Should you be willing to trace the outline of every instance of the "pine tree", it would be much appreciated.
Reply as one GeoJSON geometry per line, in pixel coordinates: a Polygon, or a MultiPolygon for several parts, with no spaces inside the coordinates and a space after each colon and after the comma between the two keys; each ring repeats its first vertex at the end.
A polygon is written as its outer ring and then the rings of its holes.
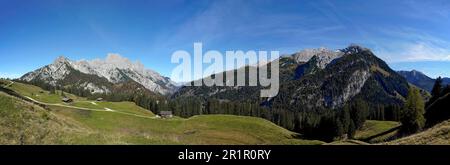
{"type": "Polygon", "coordinates": [[[422,98],[418,89],[411,87],[408,94],[406,103],[405,104],[402,110],[401,117],[402,129],[402,133],[408,134],[417,132],[422,129],[425,123],[424,112],[424,105],[423,98],[422,98]]]}
{"type": "Polygon", "coordinates": [[[353,121],[350,121],[350,122],[347,133],[348,138],[353,138],[356,131],[355,125],[353,121]]]}
{"type": "Polygon", "coordinates": [[[351,119],[349,106],[347,104],[345,105],[344,106],[342,110],[341,109],[340,116],[339,116],[343,129],[343,131],[348,134],[349,134],[349,130],[350,124],[352,121],[351,119]]]}
{"type": "Polygon", "coordinates": [[[440,95],[442,88],[442,78],[440,77],[439,76],[436,80],[431,92],[432,97],[438,97],[440,95]]]}
{"type": "Polygon", "coordinates": [[[446,120],[450,119],[450,109],[447,107],[450,107],[450,95],[449,97],[450,91],[450,85],[448,85],[441,91],[441,96],[426,108],[425,119],[426,117],[426,122],[425,126],[428,127],[434,126],[436,124],[446,120]]]}
{"type": "Polygon", "coordinates": [[[442,90],[442,78],[440,77],[439,76],[436,80],[431,92],[432,97],[430,99],[426,104],[426,108],[427,107],[433,103],[433,102],[439,98],[442,90]]]}
{"type": "Polygon", "coordinates": [[[358,129],[362,127],[367,117],[369,112],[368,108],[368,104],[362,100],[358,99],[358,101],[357,99],[351,109],[350,114],[351,112],[351,117],[354,123],[355,129],[358,129]]]}

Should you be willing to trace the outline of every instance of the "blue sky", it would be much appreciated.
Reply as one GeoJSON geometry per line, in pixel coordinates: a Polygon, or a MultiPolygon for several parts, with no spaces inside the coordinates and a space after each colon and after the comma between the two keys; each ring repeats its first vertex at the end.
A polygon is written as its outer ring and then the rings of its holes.
{"type": "Polygon", "coordinates": [[[215,0],[166,0],[162,1],[116,0],[29,0],[25,1],[9,0],[0,0],[0,77],[16,77],[50,63],[58,56],[63,55],[73,60],[103,58],[109,53],[117,53],[134,61],[139,60],[147,67],[168,76],[176,65],[170,63],[172,53],[177,50],[192,50],[193,42],[202,42],[204,50],[277,50],[283,53],[292,53],[305,48],[327,47],[333,49],[344,48],[353,42],[372,49],[378,56],[387,62],[396,70],[406,70],[417,69],[432,77],[440,75],[450,77],[450,1],[444,0],[423,1],[407,0],[379,0],[375,1],[359,0],[334,1],[330,0],[215,0]]]}

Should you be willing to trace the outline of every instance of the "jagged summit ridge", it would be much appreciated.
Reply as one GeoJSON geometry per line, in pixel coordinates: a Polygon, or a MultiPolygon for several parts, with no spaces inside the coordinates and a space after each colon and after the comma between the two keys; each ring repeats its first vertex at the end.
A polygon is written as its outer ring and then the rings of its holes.
{"type": "Polygon", "coordinates": [[[186,86],[182,87],[174,94],[174,98],[178,98],[198,96],[205,99],[212,98],[223,100],[238,101],[244,100],[257,102],[263,105],[278,109],[286,109],[294,111],[313,111],[323,109],[337,109],[342,107],[346,104],[350,104],[358,100],[363,100],[370,103],[371,108],[375,108],[377,104],[396,105],[402,105],[402,101],[406,96],[409,88],[406,80],[394,71],[381,59],[368,49],[357,45],[350,45],[349,47],[337,50],[331,50],[324,48],[312,49],[308,49],[290,56],[280,58],[280,89],[278,95],[272,98],[265,99],[261,101],[259,94],[261,87],[253,87],[247,86],[239,88],[219,87],[198,87],[186,86]]]}
{"type": "Polygon", "coordinates": [[[334,51],[323,47],[319,48],[313,49],[305,49],[293,55],[295,60],[298,62],[306,62],[308,61],[315,56],[322,59],[333,59],[342,56],[342,53],[338,51],[334,51]]]}
{"type": "Polygon", "coordinates": [[[323,47],[311,49],[305,49],[299,52],[292,55],[296,61],[300,63],[302,62],[306,62],[315,63],[316,66],[322,69],[324,68],[330,63],[334,60],[341,57],[345,55],[353,54],[357,54],[364,51],[371,51],[367,48],[363,47],[356,44],[352,44],[347,47],[343,49],[333,50],[323,47]]]}
{"type": "Polygon", "coordinates": [[[344,53],[345,54],[355,54],[360,53],[366,51],[370,51],[370,49],[364,47],[356,44],[350,44],[348,47],[340,50],[339,51],[344,53]]]}

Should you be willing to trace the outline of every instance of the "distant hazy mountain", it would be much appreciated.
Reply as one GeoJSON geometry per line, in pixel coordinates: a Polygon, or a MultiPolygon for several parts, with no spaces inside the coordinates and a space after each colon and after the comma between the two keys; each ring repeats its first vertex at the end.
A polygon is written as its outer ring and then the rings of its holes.
{"type": "Polygon", "coordinates": [[[416,70],[411,70],[413,71],[398,71],[399,74],[406,78],[408,82],[419,87],[428,91],[432,91],[431,90],[434,84],[435,80],[429,77],[421,72],[416,70]]]}
{"type": "Polygon", "coordinates": [[[175,89],[174,83],[168,78],[162,76],[156,72],[145,68],[140,62],[133,63],[127,59],[116,54],[109,54],[105,60],[98,59],[90,61],[86,60],[76,61],[72,61],[62,56],[57,58],[53,63],[26,74],[19,79],[27,82],[38,81],[44,82],[54,86],[56,85],[63,86],[74,86],[89,90],[93,93],[108,93],[112,91],[113,86],[117,86],[118,83],[121,88],[125,84],[135,84],[132,86],[142,86],[150,91],[164,95],[172,93],[175,89]]]}
{"type": "Polygon", "coordinates": [[[443,77],[443,83],[446,84],[450,84],[450,78],[445,77],[444,79],[443,77]]]}
{"type": "Polygon", "coordinates": [[[385,62],[378,58],[368,49],[356,45],[352,45],[344,49],[333,51],[322,48],[318,49],[310,49],[288,56],[282,57],[278,59],[280,63],[280,82],[281,84],[279,94],[273,98],[260,98],[259,93],[262,87],[225,87],[217,86],[209,87],[203,86],[199,87],[187,86],[181,87],[172,97],[192,97],[196,96],[204,99],[213,98],[222,100],[241,101],[259,101],[263,104],[294,110],[301,109],[316,109],[321,107],[332,108],[337,108],[350,101],[357,99],[361,99],[365,100],[373,105],[380,104],[386,105],[393,104],[402,104],[402,99],[407,96],[408,88],[408,83],[405,79],[390,68],[385,62]]]}
{"type": "MultiPolygon", "coordinates": [[[[398,71],[399,74],[406,78],[408,82],[416,86],[426,90],[426,91],[431,92],[432,89],[434,85],[436,79],[431,78],[421,72],[416,70],[411,70],[413,71],[398,71]]],[[[443,84],[449,84],[450,82],[450,78],[443,78],[443,84]]]]}

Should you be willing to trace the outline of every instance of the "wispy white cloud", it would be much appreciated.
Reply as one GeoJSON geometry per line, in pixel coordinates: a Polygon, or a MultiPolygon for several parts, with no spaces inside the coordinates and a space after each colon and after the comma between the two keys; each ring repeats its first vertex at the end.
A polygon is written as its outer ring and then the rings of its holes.
{"type": "Polygon", "coordinates": [[[421,31],[416,29],[405,27],[400,28],[391,28],[379,29],[380,36],[374,36],[375,40],[374,44],[376,48],[374,51],[380,56],[385,59],[389,62],[403,62],[426,61],[450,61],[450,42],[440,38],[421,31]]]}
{"type": "MultiPolygon", "coordinates": [[[[324,38],[324,40],[329,40],[331,45],[347,40],[356,43],[362,44],[373,49],[378,56],[389,62],[434,61],[450,61],[450,42],[445,39],[430,33],[431,30],[424,27],[417,26],[415,21],[405,24],[405,22],[396,22],[399,24],[382,24],[383,22],[369,25],[362,23],[361,20],[357,21],[354,20],[355,15],[348,15],[341,11],[347,9],[341,4],[336,6],[336,2],[326,0],[311,2],[311,6],[315,7],[319,11],[331,21],[353,31],[351,36],[348,32],[347,35],[338,39],[328,39],[324,38]]],[[[438,1],[429,2],[410,0],[400,2],[405,10],[397,11],[402,15],[396,18],[403,21],[406,18],[420,20],[434,21],[434,23],[441,21],[448,21],[450,17],[450,2],[437,0],[438,1]]]]}
{"type": "Polygon", "coordinates": [[[261,1],[224,1],[213,1],[204,8],[181,22],[177,27],[170,28],[170,33],[161,38],[154,47],[160,49],[191,48],[193,42],[203,42],[205,46],[218,45],[232,49],[232,46],[223,44],[231,44],[238,45],[243,41],[245,46],[256,48],[258,42],[265,46],[269,45],[282,50],[298,50],[307,46],[313,47],[324,46],[338,48],[353,43],[362,44],[373,49],[376,54],[388,62],[425,61],[450,61],[450,42],[444,37],[438,36],[431,30],[424,27],[417,27],[417,23],[407,24],[401,22],[406,17],[433,17],[440,20],[448,17],[450,10],[444,10],[450,3],[441,0],[436,3],[425,3],[414,1],[402,1],[402,8],[410,10],[398,12],[406,14],[402,16],[395,15],[395,20],[401,20],[396,24],[386,23],[366,24],[365,20],[355,19],[356,15],[348,9],[356,6],[345,6],[341,3],[333,1],[325,0],[321,1],[308,1],[301,4],[315,9],[319,14],[279,12],[266,12],[259,10],[261,1]],[[274,39],[272,41],[266,38],[274,39]]]}
{"type": "Polygon", "coordinates": [[[450,61],[450,51],[441,47],[436,46],[429,43],[422,42],[418,42],[418,43],[413,44],[406,48],[405,54],[406,56],[405,60],[408,61],[450,61]]]}
{"type": "Polygon", "coordinates": [[[289,40],[297,39],[301,38],[306,41],[308,37],[319,36],[329,32],[338,31],[344,29],[345,25],[324,21],[318,24],[317,21],[299,13],[277,12],[261,10],[264,9],[265,1],[214,1],[205,8],[184,21],[177,27],[173,28],[172,33],[165,38],[161,39],[165,41],[159,42],[158,47],[164,47],[173,48],[173,46],[180,46],[180,42],[190,47],[194,41],[201,42],[212,45],[225,43],[240,44],[235,42],[252,40],[253,44],[257,42],[265,42],[264,45],[273,45],[280,42],[276,40],[269,44],[267,38],[283,39],[284,44],[288,44],[289,40]]]}

